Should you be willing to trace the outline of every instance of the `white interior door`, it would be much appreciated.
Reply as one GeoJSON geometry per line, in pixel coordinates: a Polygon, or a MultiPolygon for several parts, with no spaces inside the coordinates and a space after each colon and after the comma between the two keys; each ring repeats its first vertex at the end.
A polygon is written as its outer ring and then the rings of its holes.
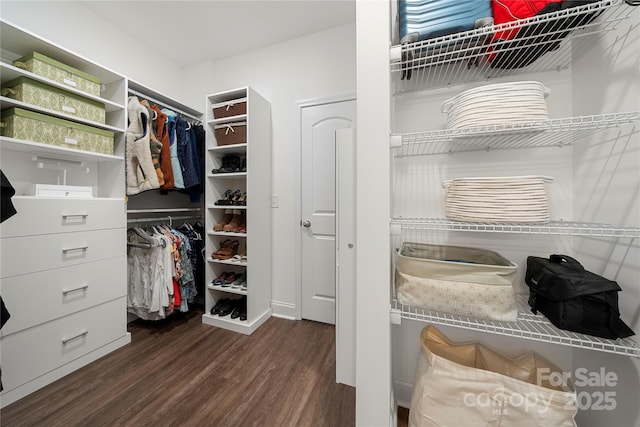
{"type": "Polygon", "coordinates": [[[302,318],[326,323],[335,324],[336,318],[336,298],[335,215],[336,129],[355,128],[356,108],[356,100],[350,100],[306,106],[302,108],[301,115],[301,286],[301,310],[302,318]]]}

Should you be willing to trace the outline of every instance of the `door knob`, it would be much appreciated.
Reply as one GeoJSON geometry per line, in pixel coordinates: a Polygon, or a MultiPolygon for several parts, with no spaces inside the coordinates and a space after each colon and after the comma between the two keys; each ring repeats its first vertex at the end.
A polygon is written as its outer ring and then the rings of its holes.
{"type": "Polygon", "coordinates": [[[308,220],[304,220],[302,223],[302,224],[305,228],[309,228],[311,226],[311,222],[308,220]]]}

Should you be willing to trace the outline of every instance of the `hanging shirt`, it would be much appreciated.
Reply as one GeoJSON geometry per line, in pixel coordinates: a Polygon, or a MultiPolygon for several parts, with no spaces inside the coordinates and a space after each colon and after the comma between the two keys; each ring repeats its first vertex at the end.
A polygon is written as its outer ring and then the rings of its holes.
{"type": "Polygon", "coordinates": [[[162,109],[161,111],[167,115],[167,122],[170,144],[170,150],[171,162],[174,178],[174,188],[181,189],[185,189],[181,166],[178,155],[178,149],[176,129],[177,119],[177,113],[168,109],[162,109]]]}

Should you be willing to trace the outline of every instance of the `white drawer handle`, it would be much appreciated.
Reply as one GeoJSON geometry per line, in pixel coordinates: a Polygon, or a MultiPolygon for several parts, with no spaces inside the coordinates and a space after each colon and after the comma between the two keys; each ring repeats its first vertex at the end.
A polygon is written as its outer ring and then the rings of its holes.
{"type": "Polygon", "coordinates": [[[62,340],[62,344],[64,345],[72,341],[83,337],[87,335],[88,333],[88,331],[86,330],[72,337],[68,338],[62,340]]]}
{"type": "Polygon", "coordinates": [[[63,248],[62,251],[65,254],[72,251],[86,251],[88,248],[88,246],[80,246],[82,247],[68,248],[63,248]]]}
{"type": "Polygon", "coordinates": [[[62,290],[62,294],[64,295],[68,295],[67,294],[79,291],[83,291],[87,289],[88,289],[89,285],[87,284],[84,285],[77,288],[66,290],[62,290]]]}
{"type": "Polygon", "coordinates": [[[79,214],[62,214],[62,218],[64,219],[78,217],[84,218],[88,217],[88,214],[86,213],[81,213],[79,214]]]}

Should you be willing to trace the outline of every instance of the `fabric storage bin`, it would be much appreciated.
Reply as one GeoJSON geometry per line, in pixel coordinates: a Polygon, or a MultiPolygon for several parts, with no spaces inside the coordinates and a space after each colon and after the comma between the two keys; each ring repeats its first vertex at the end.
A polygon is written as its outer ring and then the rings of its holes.
{"type": "Polygon", "coordinates": [[[409,414],[409,427],[463,426],[470,427],[503,426],[536,427],[576,427],[575,417],[578,410],[578,397],[571,377],[551,362],[531,351],[516,357],[509,357],[481,343],[454,343],[432,326],[426,326],[420,336],[420,352],[417,363],[409,414]],[[550,382],[549,378],[563,378],[563,380],[550,382]]]}
{"type": "Polygon", "coordinates": [[[242,98],[234,100],[225,102],[212,105],[213,115],[215,119],[217,119],[235,116],[242,115],[246,114],[247,110],[246,109],[246,98],[242,98]]]}
{"type": "Polygon", "coordinates": [[[58,61],[36,52],[31,53],[14,61],[13,65],[19,68],[24,69],[33,73],[95,96],[100,96],[100,79],[96,77],[58,61]]]}
{"type": "Polygon", "coordinates": [[[518,314],[514,290],[512,286],[518,266],[495,252],[477,248],[404,242],[397,256],[395,278],[396,298],[401,304],[409,306],[481,319],[501,321],[516,321],[518,314]]]}
{"type": "Polygon", "coordinates": [[[443,102],[442,111],[447,114],[447,128],[451,129],[475,126],[513,124],[539,122],[549,119],[545,98],[551,92],[542,83],[534,81],[525,81],[521,82],[503,83],[482,86],[465,91],[450,99],[443,102]]]}
{"type": "Polygon", "coordinates": [[[238,123],[232,123],[220,125],[216,125],[214,128],[214,132],[218,147],[219,146],[247,143],[246,132],[246,122],[240,122],[238,123]]]}
{"type": "Polygon", "coordinates": [[[3,85],[2,91],[2,95],[14,99],[48,109],[104,124],[106,120],[106,113],[104,104],[43,83],[26,77],[21,77],[3,85]]]}
{"type": "Polygon", "coordinates": [[[524,224],[547,223],[550,217],[548,199],[545,184],[552,182],[553,178],[545,176],[509,176],[507,177],[475,177],[461,178],[445,181],[441,184],[446,189],[445,210],[445,216],[448,220],[455,221],[502,224],[524,224]]]}
{"type": "Polygon", "coordinates": [[[64,147],[105,154],[114,154],[114,133],[109,131],[81,124],[18,108],[2,110],[2,135],[7,137],[64,147]]]}

